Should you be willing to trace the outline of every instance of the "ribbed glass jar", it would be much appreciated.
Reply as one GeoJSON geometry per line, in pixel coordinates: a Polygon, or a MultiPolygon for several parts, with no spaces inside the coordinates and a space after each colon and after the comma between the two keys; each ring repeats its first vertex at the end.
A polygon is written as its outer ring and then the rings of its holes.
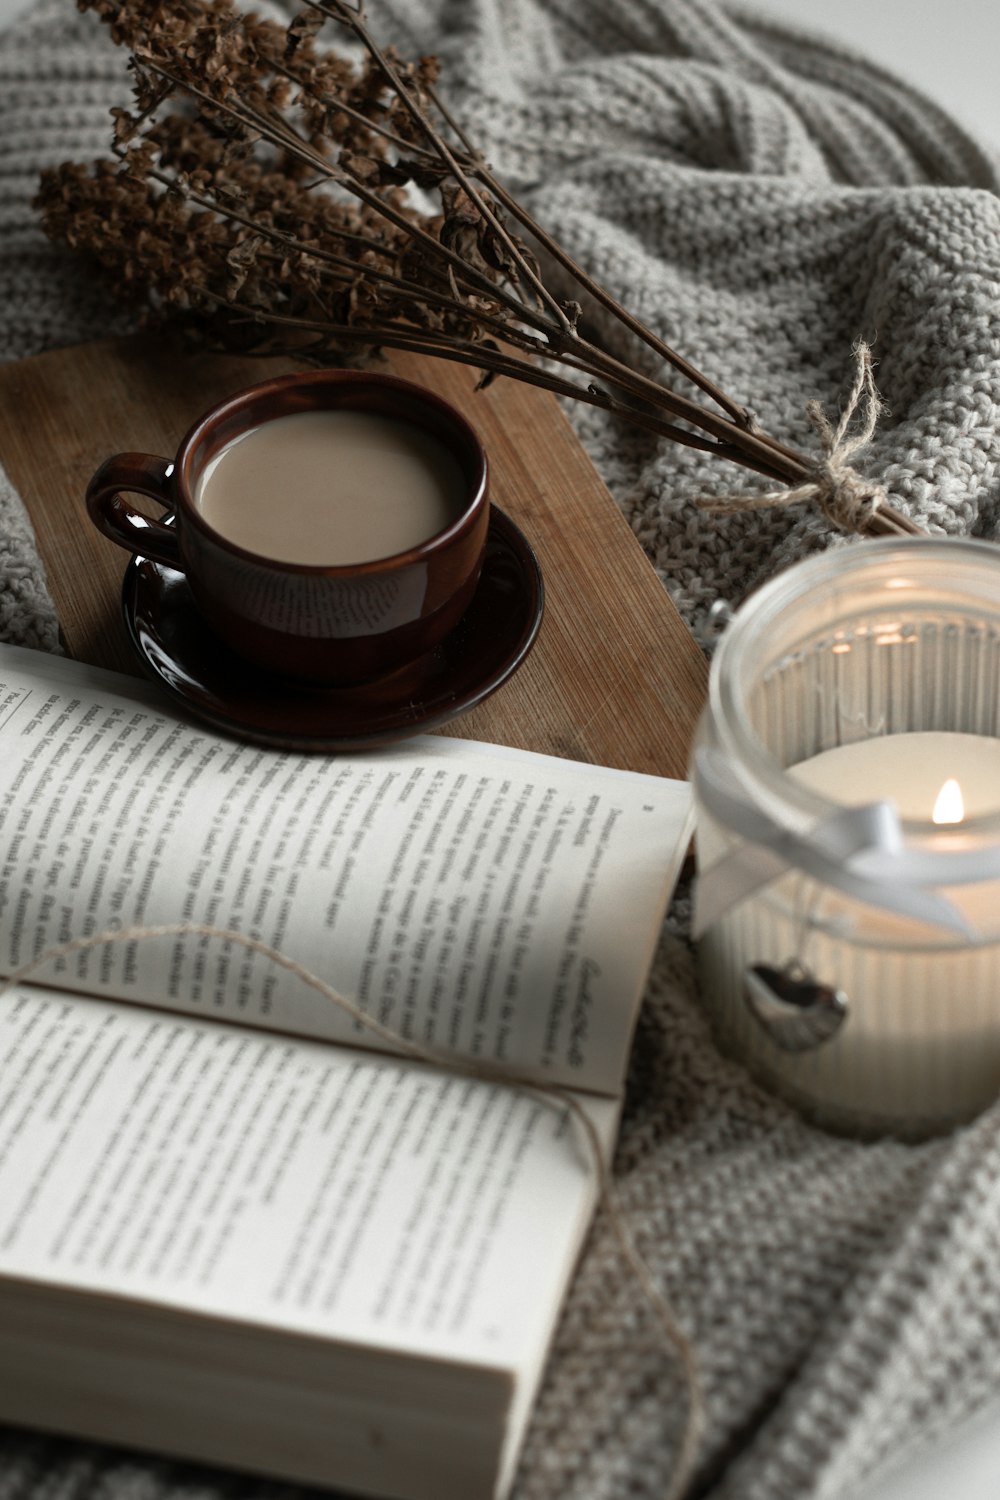
{"type": "MultiPolygon", "coordinates": [[[[721,1043],[767,1084],[828,1125],[858,1133],[921,1137],[970,1118],[1000,1090],[1000,776],[994,794],[959,823],[934,824],[930,808],[900,823],[905,849],[927,864],[960,853],[973,868],[993,868],[970,884],[936,886],[963,914],[972,930],[964,932],[889,911],[792,867],[726,911],[699,938],[702,993],[721,1043]],[[829,1033],[809,1033],[811,998],[821,990],[844,1004],[829,1033]],[[776,976],[786,976],[796,1006],[804,1006],[805,1025],[783,1033],[780,1017],[787,998],[776,976]]],[[[923,540],[873,541],[839,547],[791,568],[757,592],[734,616],[717,648],[692,768],[698,814],[696,842],[700,875],[747,844],[751,860],[759,843],[732,818],[711,815],[698,788],[698,756],[707,748],[737,773],[748,805],[794,837],[805,837],[848,804],[888,795],[885,787],[868,788],[863,773],[844,797],[814,790],[790,770],[830,750],[883,737],[900,737],[897,744],[880,746],[904,776],[933,735],[974,736],[972,750],[1000,754],[1000,549],[982,542],[923,540]]]]}

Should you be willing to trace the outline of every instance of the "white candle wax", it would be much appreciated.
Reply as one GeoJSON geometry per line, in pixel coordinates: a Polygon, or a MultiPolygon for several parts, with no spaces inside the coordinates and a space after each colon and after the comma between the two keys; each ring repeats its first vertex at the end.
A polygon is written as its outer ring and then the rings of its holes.
{"type": "MultiPolygon", "coordinates": [[[[758,962],[779,967],[797,959],[821,982],[842,990],[848,1001],[848,1017],[834,1039],[800,1055],[781,1053],[741,1002],[724,1004],[723,1027],[734,1049],[762,1074],[833,1123],[916,1134],[970,1117],[1000,1090],[1000,880],[941,888],[982,936],[977,942],[858,901],[798,874],[788,874],[730,912],[701,941],[707,997],[741,994],[746,965],[758,962]]],[[[786,774],[835,803],[854,807],[885,799],[895,802],[901,818],[923,826],[911,829],[924,849],[959,850],[970,846],[969,820],[1000,813],[1000,739],[963,733],[921,731],[877,737],[836,747],[791,767],[786,774]],[[932,826],[932,815],[943,784],[958,781],[965,807],[962,819],[932,826]]],[[[721,853],[714,837],[707,831],[703,852],[721,853]]]]}
{"type": "Polygon", "coordinates": [[[980,735],[935,731],[924,731],[878,737],[838,746],[790,768],[789,775],[834,802],[853,807],[884,798],[894,801],[902,818],[930,822],[940,790],[951,779],[960,783],[965,820],[1000,811],[1000,739],[980,735]]]}
{"type": "MultiPolygon", "coordinates": [[[[931,832],[931,842],[942,849],[957,850],[967,843],[963,833],[963,822],[1000,811],[1000,738],[941,731],[922,731],[874,738],[838,746],[789,768],[790,776],[838,805],[859,806],[883,799],[894,802],[901,818],[939,826],[939,832],[931,832]],[[957,819],[950,813],[935,817],[938,799],[949,783],[960,790],[961,811],[957,819]]],[[[941,889],[983,937],[996,931],[1000,925],[1000,882],[985,882],[941,889]]],[[[942,942],[941,930],[924,928],[876,909],[853,915],[852,924],[869,939],[908,936],[910,941],[942,942]]],[[[828,921],[835,916],[835,904],[822,903],[828,921]]],[[[998,1000],[1000,996],[1000,971],[998,967],[998,1000]]]]}

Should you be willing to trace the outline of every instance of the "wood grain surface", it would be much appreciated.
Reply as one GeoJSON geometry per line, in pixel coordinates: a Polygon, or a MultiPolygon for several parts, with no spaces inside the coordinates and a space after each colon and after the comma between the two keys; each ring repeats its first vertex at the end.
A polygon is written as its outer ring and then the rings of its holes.
{"type": "MultiPolygon", "coordinates": [[[[541,633],[526,664],[506,685],[444,732],[668,776],[685,777],[691,736],[705,695],[705,661],[584,452],[555,398],[540,390],[503,380],[477,393],[474,371],[442,360],[394,354],[388,366],[396,373],[433,388],[468,415],[482,437],[491,465],[492,498],[522,527],[538,556],[546,586],[546,611],[541,633]]],[[[100,535],[86,517],[82,496],[89,476],[111,453],[133,449],[170,457],[193,419],[223,396],[279,370],[277,363],[182,352],[143,337],[82,345],[0,367],[0,460],[26,503],[46,566],[67,649],[80,660],[139,674],[121,619],[120,591],[127,555],[100,535]]]]}

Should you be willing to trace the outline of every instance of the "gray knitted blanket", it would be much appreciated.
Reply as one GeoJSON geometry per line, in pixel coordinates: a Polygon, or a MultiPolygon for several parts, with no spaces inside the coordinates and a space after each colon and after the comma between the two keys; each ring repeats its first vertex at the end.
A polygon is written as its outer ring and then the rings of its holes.
{"type": "MultiPolygon", "coordinates": [[[[1000,522],[1000,201],[995,163],[934,106],[849,54],[704,0],[370,0],[373,26],[408,52],[436,51],[446,60],[445,91],[498,170],[622,300],[788,440],[807,447],[806,397],[836,408],[850,381],[852,341],[871,340],[888,412],[861,463],[903,507],[938,531],[993,537],[1000,522]]],[[[814,1131],[716,1054],[699,1011],[681,902],[667,928],[639,1029],[616,1171],[621,1200],[641,1249],[695,1344],[707,1413],[696,1491],[712,1500],[849,1500],[872,1470],[939,1436],[999,1393],[1000,1110],[929,1146],[859,1145],[814,1131]]],[[[105,334],[118,325],[107,290],[40,238],[29,205],[39,166],[104,150],[108,107],[127,93],[122,57],[69,0],[44,0],[0,38],[0,358],[105,334]]],[[[640,1296],[619,1265],[608,1229],[598,1221],[567,1304],[517,1481],[516,1500],[616,1500],[658,1496],[671,1472],[686,1402],[680,1371],[652,1334],[640,1296]]],[[[831,540],[810,513],[705,517],[692,498],[746,483],[743,475],[579,409],[576,427],[686,617],[694,626],[717,596],[735,603],[761,578],[831,540]]],[[[0,1500],[43,1494],[129,1500],[280,1494],[277,1485],[7,1430],[0,1434],[0,1500]]],[[[52,647],[55,626],[26,522],[8,485],[0,494],[0,634],[11,640],[52,647]]]]}

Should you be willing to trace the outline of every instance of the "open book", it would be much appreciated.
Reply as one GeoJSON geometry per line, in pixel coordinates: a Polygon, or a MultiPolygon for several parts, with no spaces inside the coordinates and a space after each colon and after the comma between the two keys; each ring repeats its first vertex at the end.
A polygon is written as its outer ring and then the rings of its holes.
{"type": "MultiPolygon", "coordinates": [[[[557,1099],[403,1058],[299,978],[234,941],[192,933],[127,940],[62,955],[0,998],[0,1419],[405,1500],[471,1500],[505,1493],[553,1329],[595,1203],[595,1172],[579,1127],[557,1099]]],[[[54,945],[113,929],[192,922],[248,934],[293,957],[394,1032],[437,1051],[504,1065],[513,1075],[575,1090],[610,1153],[635,1015],[691,820],[687,785],[458,740],[428,737],[367,755],[320,757],[260,750],[186,724],[132,680],[14,648],[0,647],[0,971],[8,975],[54,945]]]]}

